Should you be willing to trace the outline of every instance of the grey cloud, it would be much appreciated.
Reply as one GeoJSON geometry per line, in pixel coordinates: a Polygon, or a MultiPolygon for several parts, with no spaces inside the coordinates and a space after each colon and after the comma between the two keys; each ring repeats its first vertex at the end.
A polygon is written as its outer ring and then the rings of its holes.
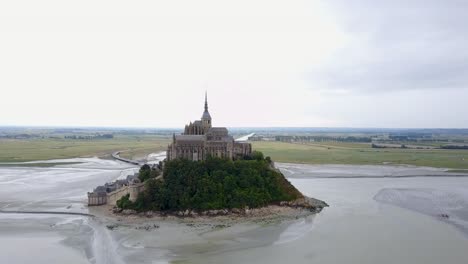
{"type": "Polygon", "coordinates": [[[356,91],[375,92],[396,90],[421,89],[468,88],[468,1],[400,1],[343,1],[331,1],[330,8],[334,11],[341,26],[353,39],[351,43],[339,51],[322,67],[310,73],[311,82],[323,84],[330,89],[356,91]]]}

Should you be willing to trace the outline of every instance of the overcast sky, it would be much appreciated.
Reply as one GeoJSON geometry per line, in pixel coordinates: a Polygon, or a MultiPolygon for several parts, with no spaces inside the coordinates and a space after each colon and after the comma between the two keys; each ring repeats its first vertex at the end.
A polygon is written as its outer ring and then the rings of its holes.
{"type": "Polygon", "coordinates": [[[215,126],[388,127],[468,127],[468,0],[391,0],[257,1],[253,0],[221,1],[116,1],[16,0],[0,2],[0,125],[107,126],[134,127],[182,127],[186,122],[201,118],[205,90],[208,90],[210,110],[215,126]]]}

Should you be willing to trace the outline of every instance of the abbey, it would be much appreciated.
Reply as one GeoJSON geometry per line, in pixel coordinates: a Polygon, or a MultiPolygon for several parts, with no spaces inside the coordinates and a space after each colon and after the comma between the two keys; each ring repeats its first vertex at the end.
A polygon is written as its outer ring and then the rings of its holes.
{"type": "Polygon", "coordinates": [[[236,142],[232,136],[228,132],[227,128],[223,127],[212,127],[212,119],[208,109],[207,95],[205,93],[205,105],[203,114],[201,120],[198,120],[185,126],[184,134],[178,135],[173,135],[172,143],[168,146],[167,155],[167,159],[170,160],[181,158],[195,161],[204,160],[209,156],[232,159],[241,158],[250,155],[252,151],[251,144],[246,142],[236,142]]]}

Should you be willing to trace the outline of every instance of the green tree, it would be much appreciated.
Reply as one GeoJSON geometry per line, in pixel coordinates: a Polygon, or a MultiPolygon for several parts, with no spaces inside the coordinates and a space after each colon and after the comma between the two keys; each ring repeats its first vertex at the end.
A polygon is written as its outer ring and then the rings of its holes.
{"type": "Polygon", "coordinates": [[[116,203],[117,207],[121,208],[122,209],[128,209],[133,208],[133,204],[130,200],[130,194],[127,194],[119,199],[116,203]]]}
{"type": "MultiPolygon", "coordinates": [[[[287,181],[281,173],[271,169],[269,160],[263,158],[262,152],[256,152],[248,159],[234,161],[217,158],[209,158],[204,161],[192,161],[179,159],[166,162],[164,169],[164,180],[156,180],[149,171],[150,177],[146,179],[146,189],[131,206],[139,211],[152,210],[183,210],[187,209],[202,210],[230,208],[255,207],[264,206],[268,204],[296,199],[302,196],[298,190],[287,181]]],[[[147,175],[149,167],[141,168],[140,173],[147,175]]],[[[121,202],[127,206],[126,201],[121,202]]]]}
{"type": "Polygon", "coordinates": [[[254,160],[261,161],[264,159],[264,156],[262,152],[258,151],[253,151],[252,153],[252,157],[254,160]]]}
{"type": "Polygon", "coordinates": [[[141,182],[143,182],[150,178],[151,168],[148,164],[146,164],[142,166],[139,171],[139,176],[138,176],[141,182]]]}

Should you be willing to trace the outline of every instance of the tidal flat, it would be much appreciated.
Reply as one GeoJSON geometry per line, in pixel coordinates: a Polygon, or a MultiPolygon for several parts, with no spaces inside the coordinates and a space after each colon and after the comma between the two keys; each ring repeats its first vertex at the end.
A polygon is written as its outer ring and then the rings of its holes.
{"type": "MultiPolygon", "coordinates": [[[[106,218],[71,215],[37,214],[0,214],[0,263],[31,263],[40,264],[61,262],[76,263],[295,263],[464,263],[468,257],[468,235],[466,231],[468,210],[468,177],[454,177],[449,173],[436,169],[413,167],[377,166],[356,166],[277,164],[292,183],[306,195],[326,201],[330,206],[318,214],[281,221],[258,222],[250,221],[227,224],[208,222],[188,223],[182,219],[164,220],[147,220],[134,224],[106,218]],[[386,177],[390,174],[402,177],[386,177]]],[[[72,212],[91,213],[86,204],[86,193],[97,185],[123,177],[136,171],[137,167],[116,161],[89,158],[60,160],[62,164],[51,167],[0,167],[0,210],[5,211],[72,212]]]]}

